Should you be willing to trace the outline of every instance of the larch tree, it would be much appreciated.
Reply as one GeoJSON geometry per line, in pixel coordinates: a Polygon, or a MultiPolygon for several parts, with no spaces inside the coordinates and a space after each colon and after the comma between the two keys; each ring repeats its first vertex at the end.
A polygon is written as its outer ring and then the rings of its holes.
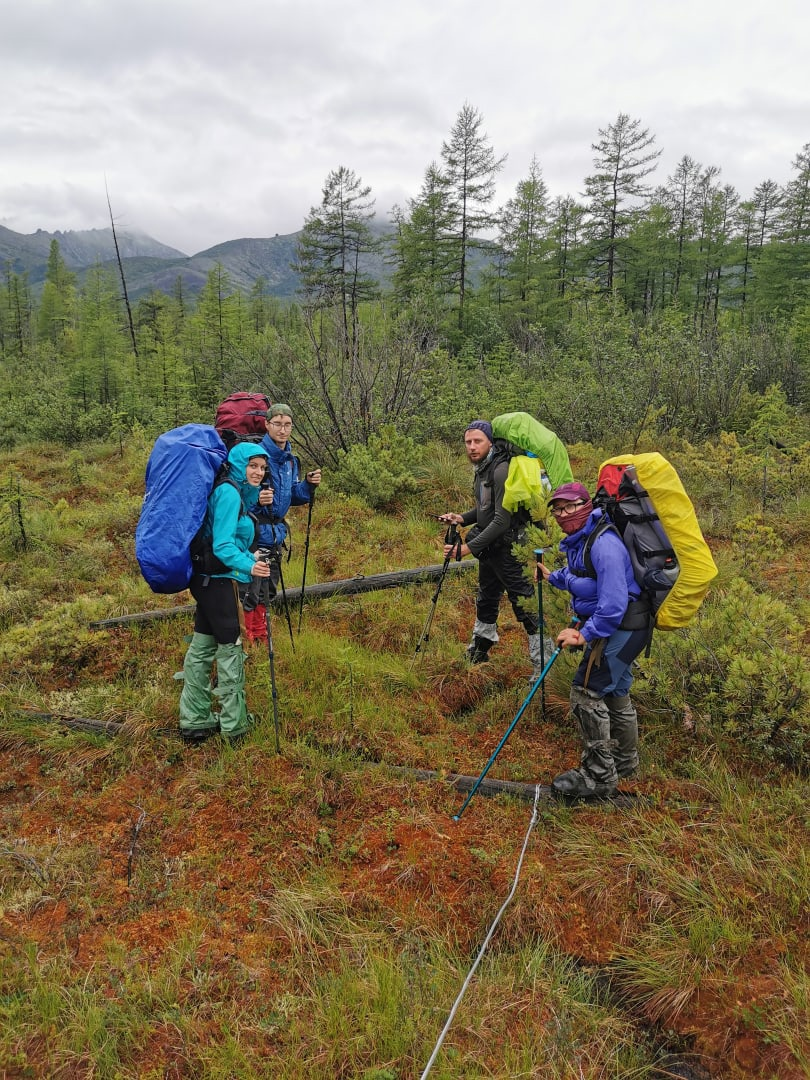
{"type": "Polygon", "coordinates": [[[343,346],[347,360],[356,354],[358,343],[358,313],[361,302],[375,297],[378,292],[377,282],[364,267],[365,260],[380,250],[381,244],[371,230],[375,202],[369,186],[364,186],[352,170],[341,166],[329,173],[323,188],[321,206],[312,208],[305,222],[298,245],[295,269],[300,273],[305,306],[311,310],[336,309],[339,313],[344,335],[343,346]]]}
{"type": "Polygon", "coordinates": [[[582,270],[582,250],[586,211],[585,207],[577,202],[569,195],[554,200],[550,213],[550,238],[552,245],[552,260],[556,281],[556,295],[561,300],[565,300],[570,290],[579,280],[582,270]]]}
{"type": "Polygon", "coordinates": [[[496,158],[486,133],[482,132],[483,118],[480,112],[466,102],[457,116],[448,141],[443,143],[441,154],[452,207],[452,233],[456,263],[454,275],[458,298],[458,327],[463,329],[465,297],[469,284],[469,257],[471,250],[481,246],[480,234],[497,225],[497,215],[489,209],[495,194],[496,177],[507,157],[496,158]]]}
{"type": "Polygon", "coordinates": [[[524,305],[538,293],[549,253],[548,191],[538,160],[533,156],[528,176],[518,182],[514,196],[507,201],[501,213],[498,243],[504,257],[508,293],[524,305]]]}
{"type": "Polygon", "coordinates": [[[589,200],[589,228],[594,261],[608,292],[614,291],[622,243],[648,200],[651,188],[643,182],[654,169],[662,151],[654,149],[655,137],[637,120],[632,120],[626,113],[620,113],[615,122],[599,130],[600,140],[593,144],[595,171],[585,179],[586,196],[589,200]]]}
{"type": "Polygon", "coordinates": [[[38,320],[39,337],[56,345],[60,344],[68,328],[75,324],[77,310],[76,275],[69,270],[63,257],[57,240],[53,239],[50,244],[48,261],[38,320]]]}
{"type": "Polygon", "coordinates": [[[682,278],[687,270],[690,245],[696,234],[699,211],[699,191],[701,171],[701,165],[688,155],[684,155],[661,189],[656,193],[656,197],[669,209],[672,220],[672,235],[675,245],[674,269],[671,292],[672,298],[676,299],[680,292],[682,278]]]}
{"type": "Polygon", "coordinates": [[[394,287],[397,297],[403,301],[411,301],[419,294],[442,300],[452,292],[454,210],[450,197],[449,182],[435,162],[431,162],[426,172],[418,197],[409,201],[407,212],[395,207],[393,217],[397,232],[394,244],[394,287]]]}

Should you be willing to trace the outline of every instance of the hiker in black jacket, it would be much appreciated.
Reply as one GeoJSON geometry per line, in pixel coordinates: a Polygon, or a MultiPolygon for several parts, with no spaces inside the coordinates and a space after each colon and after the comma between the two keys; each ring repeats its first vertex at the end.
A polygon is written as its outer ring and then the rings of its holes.
{"type": "MultiPolygon", "coordinates": [[[[503,507],[504,489],[509,469],[509,455],[501,443],[493,440],[492,428],[488,421],[478,419],[470,423],[464,433],[465,448],[468,458],[475,468],[474,485],[475,508],[463,514],[447,513],[440,517],[441,521],[471,527],[461,547],[461,556],[470,554],[479,560],[479,577],[476,601],[476,619],[466,656],[473,665],[487,661],[490,647],[499,640],[497,628],[498,609],[502,595],[506,592],[516,617],[526,630],[534,679],[541,673],[541,637],[537,612],[531,608],[535,590],[524,572],[524,567],[512,553],[512,544],[524,542],[528,513],[522,510],[512,514],[503,507]]],[[[445,559],[454,549],[448,543],[444,548],[445,559]]]]}

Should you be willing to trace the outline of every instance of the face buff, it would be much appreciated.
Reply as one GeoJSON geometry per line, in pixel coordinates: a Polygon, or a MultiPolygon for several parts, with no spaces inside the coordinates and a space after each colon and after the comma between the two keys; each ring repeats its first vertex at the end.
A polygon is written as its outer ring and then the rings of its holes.
{"type": "Polygon", "coordinates": [[[593,502],[589,500],[572,513],[560,516],[556,518],[558,524],[564,533],[571,535],[578,531],[586,522],[593,509],[593,502]]]}

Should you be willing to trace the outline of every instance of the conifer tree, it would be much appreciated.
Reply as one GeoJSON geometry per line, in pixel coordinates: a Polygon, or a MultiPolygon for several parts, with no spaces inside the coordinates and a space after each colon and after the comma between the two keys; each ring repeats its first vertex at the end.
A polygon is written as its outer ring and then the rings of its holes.
{"type": "Polygon", "coordinates": [[[458,327],[463,329],[465,297],[469,284],[469,257],[471,250],[481,245],[480,234],[497,225],[497,217],[489,208],[495,194],[495,180],[507,157],[496,158],[487,136],[482,130],[483,120],[481,113],[466,102],[457,116],[448,141],[443,143],[441,154],[452,207],[452,233],[455,259],[454,282],[458,297],[458,327]]]}
{"type": "Polygon", "coordinates": [[[76,275],[69,271],[61,253],[58,241],[54,239],[50,243],[49,255],[38,320],[39,337],[55,344],[59,343],[67,329],[74,321],[76,314],[76,275]]]}
{"type": "Polygon", "coordinates": [[[423,183],[417,198],[409,201],[407,213],[398,208],[394,209],[393,217],[397,232],[394,244],[394,270],[393,283],[397,297],[402,301],[410,301],[419,296],[442,300],[453,292],[454,242],[454,212],[448,181],[434,161],[426,171],[423,183]]]}
{"type": "Polygon", "coordinates": [[[548,276],[548,261],[549,251],[548,192],[538,160],[533,156],[528,176],[517,184],[514,196],[507,201],[500,215],[499,244],[504,256],[507,290],[523,305],[541,292],[543,276],[548,276]]]}
{"type": "Polygon", "coordinates": [[[692,263],[692,250],[699,218],[701,165],[688,155],[684,155],[663,187],[656,192],[656,197],[670,212],[672,223],[672,236],[675,246],[675,255],[671,294],[672,300],[679,297],[684,276],[690,286],[693,272],[692,263]]]}
{"type": "Polygon", "coordinates": [[[360,303],[378,294],[378,283],[365,267],[367,258],[380,250],[380,242],[371,231],[370,223],[374,216],[374,200],[369,186],[364,186],[352,170],[341,166],[329,174],[323,187],[321,205],[311,208],[300,237],[295,268],[301,276],[305,305],[313,310],[332,308],[339,312],[343,330],[344,351],[347,357],[356,354],[358,333],[358,314],[360,303]]]}
{"type": "Polygon", "coordinates": [[[567,299],[569,292],[579,279],[582,272],[581,266],[584,228],[586,209],[569,196],[555,198],[551,211],[551,223],[550,238],[553,244],[552,257],[556,281],[556,294],[561,301],[567,299]]]}
{"type": "Polygon", "coordinates": [[[613,291],[622,259],[628,257],[622,243],[649,198],[650,188],[642,182],[654,169],[662,151],[654,149],[655,137],[636,120],[631,120],[627,114],[621,112],[615,122],[599,130],[600,140],[593,144],[595,172],[585,179],[585,188],[589,203],[589,231],[594,265],[603,280],[605,291],[613,291]]]}

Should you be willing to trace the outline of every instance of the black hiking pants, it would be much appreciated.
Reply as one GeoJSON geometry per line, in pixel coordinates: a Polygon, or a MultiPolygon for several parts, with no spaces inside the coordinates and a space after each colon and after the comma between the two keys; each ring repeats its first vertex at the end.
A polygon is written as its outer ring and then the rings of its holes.
{"type": "Polygon", "coordinates": [[[511,542],[487,548],[479,558],[479,577],[476,601],[476,615],[479,622],[493,624],[497,622],[500,601],[505,591],[512,606],[515,616],[529,635],[537,634],[539,626],[537,610],[532,611],[529,601],[534,599],[534,589],[524,573],[524,567],[511,552],[511,542]]]}

